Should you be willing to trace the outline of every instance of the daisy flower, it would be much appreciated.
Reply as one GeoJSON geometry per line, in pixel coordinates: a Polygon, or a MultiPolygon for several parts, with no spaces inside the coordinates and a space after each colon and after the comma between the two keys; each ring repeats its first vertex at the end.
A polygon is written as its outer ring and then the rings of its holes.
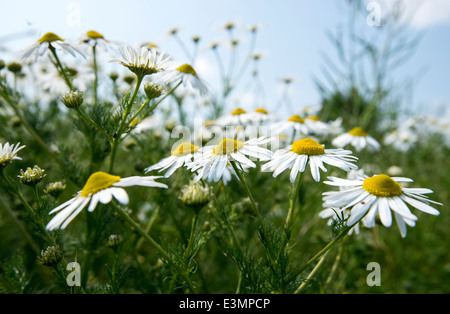
{"type": "Polygon", "coordinates": [[[43,56],[49,49],[58,49],[67,52],[76,58],[76,53],[77,53],[84,57],[82,53],[72,45],[68,43],[63,39],[57,35],[51,32],[48,32],[39,39],[38,38],[37,42],[26,48],[22,55],[22,60],[27,60],[30,56],[35,55],[34,60],[35,62],[39,56],[43,56]]]}
{"type": "Polygon", "coordinates": [[[8,164],[14,160],[22,160],[22,158],[18,156],[17,155],[18,152],[26,146],[20,146],[20,142],[16,144],[10,145],[7,141],[3,146],[1,142],[0,145],[0,170],[7,166],[8,164]]]}
{"type": "MultiPolygon", "coordinates": [[[[340,221],[344,221],[349,218],[350,214],[350,210],[348,209],[341,211],[340,209],[331,207],[327,207],[319,213],[319,217],[324,219],[328,219],[327,225],[330,226],[335,222],[340,221]]],[[[347,174],[347,179],[356,179],[364,175],[364,169],[359,169],[357,170],[350,170],[347,174]]],[[[360,231],[360,225],[358,222],[349,232],[350,236],[353,232],[358,235],[360,231]]],[[[349,189],[350,188],[346,186],[342,186],[338,188],[341,192],[349,189]]]]}
{"type": "Polygon", "coordinates": [[[123,59],[113,58],[109,59],[109,62],[117,62],[128,68],[131,72],[135,73],[138,77],[142,77],[160,72],[165,70],[171,67],[173,63],[172,59],[163,52],[159,52],[155,49],[151,49],[144,47],[140,47],[139,49],[135,49],[130,46],[122,46],[117,49],[122,58],[123,59]]]}
{"type": "Polygon", "coordinates": [[[346,133],[340,135],[333,140],[332,143],[334,146],[343,148],[348,145],[352,146],[359,152],[367,147],[371,151],[377,151],[380,149],[380,145],[376,139],[371,136],[365,131],[359,127],[355,127],[350,131],[346,133]]]}
{"type": "Polygon", "coordinates": [[[338,149],[325,149],[325,147],[314,140],[309,138],[305,138],[295,142],[291,145],[284,149],[279,150],[274,153],[272,159],[267,163],[262,166],[261,170],[273,172],[273,177],[276,177],[286,170],[291,168],[290,175],[290,181],[294,183],[299,172],[304,172],[307,164],[309,161],[312,177],[316,182],[320,182],[320,169],[325,172],[328,170],[324,167],[324,163],[334,166],[346,171],[350,171],[352,169],[357,169],[358,167],[352,163],[359,158],[351,156],[352,152],[348,150],[338,149]]]}
{"type": "Polygon", "coordinates": [[[87,205],[89,212],[93,212],[98,203],[107,204],[112,201],[113,197],[123,205],[128,204],[129,198],[127,193],[122,187],[137,186],[167,188],[167,185],[153,181],[159,177],[141,177],[137,176],[125,178],[108,174],[104,172],[96,172],[90,176],[82,190],[78,192],[75,197],[55,208],[49,214],[57,213],[46,226],[46,230],[64,229],[87,205]]]}
{"type": "Polygon", "coordinates": [[[247,157],[247,156],[259,159],[262,161],[270,160],[272,153],[271,151],[260,146],[270,142],[272,138],[259,137],[251,139],[245,142],[228,138],[223,139],[220,143],[215,146],[208,146],[203,148],[197,159],[192,162],[188,167],[191,171],[199,171],[195,179],[197,181],[202,178],[211,181],[218,182],[223,175],[231,161],[235,161],[243,168],[247,167],[256,168],[256,164],[247,157]]]}
{"type": "Polygon", "coordinates": [[[305,123],[308,127],[310,134],[323,135],[328,133],[330,129],[329,125],[326,123],[321,121],[320,118],[315,115],[310,115],[305,118],[305,123]]]}
{"type": "Polygon", "coordinates": [[[296,114],[292,116],[288,119],[284,121],[281,121],[272,125],[271,128],[274,131],[278,134],[289,130],[293,130],[296,134],[301,135],[307,135],[311,132],[308,126],[303,118],[296,114]]]}
{"type": "Polygon", "coordinates": [[[180,66],[171,70],[166,71],[159,76],[159,80],[165,83],[176,84],[182,81],[183,87],[191,88],[200,92],[200,94],[206,94],[208,90],[206,85],[200,78],[195,70],[190,64],[184,64],[180,66]]]}
{"type": "Polygon", "coordinates": [[[199,147],[194,145],[190,143],[184,142],[179,145],[174,151],[173,149],[171,156],[165,158],[156,164],[145,169],[145,172],[149,172],[154,170],[158,170],[161,172],[168,169],[168,170],[165,174],[166,178],[173,174],[177,169],[185,165],[186,166],[190,164],[194,155],[199,149],[199,147]]]}
{"type": "Polygon", "coordinates": [[[215,121],[216,124],[222,126],[220,127],[234,126],[238,126],[247,124],[249,120],[248,117],[247,111],[241,108],[237,108],[230,113],[219,118],[215,121]]]}
{"type": "Polygon", "coordinates": [[[254,111],[247,114],[247,120],[248,120],[255,124],[262,124],[267,121],[275,119],[274,118],[274,116],[270,114],[269,113],[266,109],[262,108],[258,108],[254,110],[254,111]]]}
{"type": "Polygon", "coordinates": [[[382,174],[370,177],[363,175],[354,180],[329,177],[330,181],[323,182],[329,185],[349,188],[344,190],[327,192],[323,193],[325,204],[329,206],[341,208],[341,211],[350,209],[351,211],[347,224],[350,227],[361,220],[366,227],[371,228],[375,226],[376,220],[376,216],[378,215],[382,224],[386,227],[391,227],[393,220],[393,213],[402,237],[406,237],[407,232],[406,225],[413,227],[418,218],[413,214],[408,207],[409,205],[423,212],[433,215],[440,215],[439,211],[429,205],[431,203],[443,205],[430,200],[426,195],[434,192],[430,190],[422,188],[407,188],[400,185],[401,182],[414,182],[410,179],[401,177],[392,177],[382,174]]]}

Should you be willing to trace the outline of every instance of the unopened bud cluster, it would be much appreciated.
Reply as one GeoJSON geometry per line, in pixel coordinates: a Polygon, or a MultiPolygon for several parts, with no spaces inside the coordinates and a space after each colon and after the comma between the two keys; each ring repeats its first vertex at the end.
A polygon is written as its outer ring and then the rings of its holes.
{"type": "Polygon", "coordinates": [[[21,183],[28,185],[33,186],[37,184],[46,176],[45,171],[46,170],[42,169],[36,165],[32,168],[28,167],[26,171],[20,170],[20,175],[18,176],[21,183]]]}
{"type": "Polygon", "coordinates": [[[42,265],[51,267],[56,265],[61,261],[63,257],[63,253],[59,246],[49,246],[46,251],[41,251],[41,256],[39,257],[39,261],[42,265]]]}
{"type": "Polygon", "coordinates": [[[199,211],[210,202],[211,198],[211,191],[209,187],[202,184],[202,183],[193,181],[186,185],[182,188],[179,196],[179,200],[187,207],[192,209],[197,212],[199,211]]]}
{"type": "Polygon", "coordinates": [[[159,85],[152,82],[147,82],[144,86],[144,91],[146,95],[149,100],[155,99],[159,97],[163,94],[165,90],[160,86],[159,85]]]}
{"type": "Polygon", "coordinates": [[[54,197],[55,198],[56,198],[63,192],[66,187],[66,185],[62,182],[54,182],[47,184],[47,185],[44,191],[45,193],[54,197]]]}
{"type": "Polygon", "coordinates": [[[113,234],[109,236],[108,241],[108,247],[109,247],[114,250],[115,250],[119,247],[122,242],[122,237],[119,235],[113,234]]]}
{"type": "Polygon", "coordinates": [[[82,104],[84,100],[84,93],[80,91],[70,91],[65,95],[61,98],[61,102],[67,107],[73,109],[78,109],[82,104]]]}

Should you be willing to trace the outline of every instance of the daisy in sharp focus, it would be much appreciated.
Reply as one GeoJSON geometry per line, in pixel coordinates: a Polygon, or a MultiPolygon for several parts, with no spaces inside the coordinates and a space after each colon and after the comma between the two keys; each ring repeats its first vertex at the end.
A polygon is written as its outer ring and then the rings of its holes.
{"type": "Polygon", "coordinates": [[[112,201],[113,197],[123,205],[128,204],[129,198],[127,193],[122,187],[137,186],[167,188],[167,185],[154,181],[156,179],[162,177],[154,177],[150,176],[144,177],[137,176],[125,178],[108,174],[104,172],[96,172],[90,176],[82,190],[78,192],[75,197],[57,207],[50,212],[50,215],[58,212],[46,226],[46,230],[64,229],[87,205],[89,213],[95,209],[99,202],[103,204],[107,204],[112,201]]]}
{"type": "Polygon", "coordinates": [[[159,170],[159,172],[166,170],[165,176],[166,178],[173,174],[177,169],[183,166],[188,166],[192,161],[193,156],[199,150],[199,146],[196,146],[190,143],[184,142],[179,145],[174,151],[173,149],[171,156],[165,158],[156,164],[145,169],[145,172],[149,172],[155,170],[159,170]]]}
{"type": "Polygon", "coordinates": [[[210,181],[218,182],[225,172],[227,167],[231,161],[235,162],[243,168],[247,167],[252,168],[256,168],[256,164],[246,156],[254,158],[264,161],[270,160],[272,153],[271,151],[260,146],[270,143],[273,139],[271,138],[260,137],[251,139],[245,142],[228,138],[223,139],[220,143],[215,146],[208,146],[203,148],[197,159],[192,162],[187,168],[194,172],[197,172],[196,181],[203,179],[210,181]]]}
{"type": "Polygon", "coordinates": [[[117,49],[122,58],[123,59],[115,58],[110,58],[108,62],[117,62],[128,68],[131,72],[135,73],[138,77],[142,77],[164,71],[171,67],[175,61],[172,61],[171,57],[166,55],[164,52],[157,51],[156,49],[150,49],[145,47],[141,47],[137,49],[130,46],[122,46],[117,49]]]}
{"type": "Polygon", "coordinates": [[[337,149],[325,149],[325,147],[314,140],[309,138],[305,138],[295,142],[286,148],[277,151],[273,154],[272,159],[261,167],[261,171],[268,171],[273,172],[273,177],[276,177],[288,169],[290,169],[290,181],[294,183],[299,172],[304,172],[307,164],[309,163],[312,176],[316,183],[320,181],[320,169],[325,172],[328,170],[324,167],[324,163],[334,166],[346,171],[359,168],[353,164],[358,158],[351,155],[353,153],[349,150],[337,149]]]}
{"type": "Polygon", "coordinates": [[[377,214],[385,227],[391,227],[393,220],[393,213],[402,237],[405,237],[407,233],[407,225],[414,227],[418,218],[413,214],[408,207],[409,205],[423,212],[433,215],[440,215],[439,211],[429,205],[431,203],[443,205],[430,200],[426,195],[434,192],[430,190],[422,188],[407,188],[399,184],[405,182],[414,182],[410,179],[401,177],[391,177],[383,174],[370,177],[364,175],[353,180],[330,177],[330,181],[323,182],[329,185],[347,188],[345,190],[328,192],[323,193],[326,206],[337,207],[342,211],[350,209],[350,216],[347,222],[347,226],[351,226],[360,221],[368,228],[375,227],[377,214]]]}
{"type": "Polygon", "coordinates": [[[22,158],[16,155],[22,149],[26,147],[24,146],[20,146],[20,142],[16,144],[10,145],[7,141],[3,146],[1,142],[0,145],[0,170],[7,166],[10,163],[14,160],[22,160],[22,158]]]}
{"type": "Polygon", "coordinates": [[[200,92],[200,94],[207,94],[208,89],[205,83],[198,75],[194,68],[189,64],[184,64],[177,67],[166,71],[159,76],[158,80],[165,84],[169,83],[172,84],[176,84],[182,82],[183,86],[186,87],[191,88],[200,92]]]}
{"type": "MultiPolygon", "coordinates": [[[[330,226],[336,222],[338,223],[344,221],[349,218],[350,214],[350,209],[342,210],[342,211],[338,208],[323,206],[327,208],[319,212],[319,217],[324,219],[328,219],[327,225],[330,226]]],[[[359,169],[357,170],[350,170],[347,174],[347,179],[355,179],[359,178],[364,177],[364,169],[359,169]]],[[[354,233],[359,235],[360,229],[360,223],[358,223],[347,233],[350,235],[354,233]]],[[[341,191],[347,190],[350,188],[346,186],[342,186],[338,188],[341,191]]]]}
{"type": "Polygon", "coordinates": [[[348,132],[340,135],[333,140],[332,143],[334,146],[343,148],[348,145],[352,146],[356,149],[357,153],[366,148],[371,151],[377,151],[380,149],[380,145],[376,139],[371,136],[365,131],[361,127],[356,127],[348,132]]]}
{"type": "Polygon", "coordinates": [[[57,35],[51,32],[45,34],[33,44],[27,48],[25,50],[22,54],[22,60],[25,60],[34,55],[34,61],[36,61],[39,56],[43,56],[49,49],[55,49],[62,50],[70,54],[75,57],[77,53],[84,57],[84,55],[76,48],[57,35]]]}

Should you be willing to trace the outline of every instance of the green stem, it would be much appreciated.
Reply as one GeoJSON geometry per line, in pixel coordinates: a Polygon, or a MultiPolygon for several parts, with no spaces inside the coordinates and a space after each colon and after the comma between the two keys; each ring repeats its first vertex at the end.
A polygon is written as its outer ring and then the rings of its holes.
{"type": "Polygon", "coordinates": [[[63,160],[54,152],[50,149],[44,141],[31,126],[22,116],[19,110],[11,99],[7,95],[2,93],[2,95],[5,100],[10,106],[13,110],[21,122],[21,123],[28,132],[35,140],[48,154],[53,159],[57,162],[60,167],[61,167],[77,186],[79,185],[73,178],[73,173],[67,166],[63,160]]]}
{"type": "Polygon", "coordinates": [[[235,161],[229,161],[240,180],[251,202],[252,206],[253,209],[260,223],[263,230],[264,236],[267,240],[267,244],[269,244],[268,240],[268,236],[267,229],[266,229],[264,221],[261,215],[257,205],[252,194],[244,176],[238,168],[235,161]]]}
{"type": "Polygon", "coordinates": [[[305,264],[297,271],[297,275],[301,273],[302,272],[313,263],[320,258],[332,248],[343,238],[346,236],[353,226],[349,227],[347,227],[344,229],[331,241],[321,250],[305,264]]]}
{"type": "Polygon", "coordinates": [[[69,78],[68,77],[66,72],[60,61],[58,56],[57,55],[56,50],[50,43],[49,45],[49,49],[53,55],[57,64],[56,69],[57,67],[57,69],[63,77],[67,85],[72,92],[74,90],[73,85],[69,78]]]}
{"type": "Polygon", "coordinates": [[[86,115],[83,111],[78,108],[77,111],[79,117],[86,121],[88,123],[92,125],[102,133],[109,142],[111,145],[113,142],[113,140],[109,134],[107,134],[105,130],[93,120],[86,115]]]}
{"type": "Polygon", "coordinates": [[[120,142],[122,133],[125,128],[126,121],[129,114],[129,112],[138,93],[138,91],[143,79],[143,76],[137,76],[137,80],[136,84],[135,89],[130,99],[128,104],[126,106],[120,123],[117,132],[114,136],[114,140],[112,144],[111,153],[109,163],[108,172],[112,174],[115,159],[119,142],[120,142]]]}
{"type": "Polygon", "coordinates": [[[20,220],[19,220],[11,209],[1,201],[0,202],[0,208],[4,209],[4,210],[11,218],[16,225],[19,230],[23,235],[30,245],[36,254],[40,254],[40,251],[38,246],[26,229],[20,220]]]}
{"type": "Polygon", "coordinates": [[[317,264],[306,278],[299,287],[295,290],[294,294],[298,294],[306,287],[308,283],[318,270],[322,265],[325,260],[326,257],[328,253],[327,251],[326,253],[324,253],[317,264]]]}
{"type": "Polygon", "coordinates": [[[165,250],[148,234],[120,207],[113,202],[110,202],[116,211],[129,225],[133,227],[135,231],[139,233],[151,246],[155,248],[162,257],[172,266],[176,268],[180,273],[180,274],[184,279],[188,287],[192,293],[195,293],[195,290],[187,272],[184,270],[179,269],[179,267],[165,250]]]}
{"type": "Polygon", "coordinates": [[[344,249],[344,243],[340,243],[339,250],[334,262],[331,269],[330,273],[327,278],[325,282],[325,285],[328,285],[331,281],[336,271],[342,257],[344,249]]]}
{"type": "Polygon", "coordinates": [[[97,97],[98,89],[98,69],[96,57],[96,46],[97,44],[95,43],[92,48],[93,56],[93,60],[94,78],[93,90],[94,92],[94,105],[97,105],[98,103],[98,95],[97,97]]]}
{"type": "MultiPolygon", "coordinates": [[[[162,101],[163,101],[170,95],[181,85],[182,81],[181,81],[175,85],[170,91],[165,94],[162,98],[152,105],[149,111],[149,113],[152,113],[162,101]]],[[[149,101],[148,97],[144,103],[132,117],[130,120],[131,121],[135,120],[136,118],[141,112],[148,104],[150,100],[149,101]]]]}
{"type": "Polygon", "coordinates": [[[187,271],[188,271],[189,263],[189,258],[191,254],[193,243],[194,242],[195,230],[197,226],[199,216],[197,212],[195,212],[192,220],[192,224],[191,228],[190,235],[184,258],[184,266],[186,270],[187,271]]]}
{"type": "Polygon", "coordinates": [[[290,199],[290,205],[286,220],[285,225],[286,230],[289,232],[291,227],[292,221],[294,215],[296,203],[298,198],[298,195],[300,190],[302,175],[304,173],[299,173],[293,185],[293,188],[292,193],[290,199]]]}
{"type": "Polygon", "coordinates": [[[49,244],[56,246],[57,244],[55,240],[53,238],[48,232],[43,225],[42,222],[37,219],[36,213],[34,209],[30,206],[23,196],[19,189],[15,187],[11,180],[8,177],[3,171],[0,171],[1,174],[5,181],[10,187],[14,192],[15,196],[16,195],[27,211],[31,219],[34,223],[40,230],[40,231],[44,236],[49,244]]]}

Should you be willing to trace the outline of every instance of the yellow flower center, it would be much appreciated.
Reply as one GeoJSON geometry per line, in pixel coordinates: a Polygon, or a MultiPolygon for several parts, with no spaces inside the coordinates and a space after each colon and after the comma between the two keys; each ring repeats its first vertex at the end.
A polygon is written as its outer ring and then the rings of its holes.
{"type": "Polygon", "coordinates": [[[240,141],[227,138],[225,139],[224,139],[213,149],[213,153],[216,155],[223,155],[233,153],[241,149],[244,145],[244,143],[240,141]]]}
{"type": "Polygon", "coordinates": [[[89,38],[94,39],[104,39],[104,36],[101,34],[95,31],[91,30],[92,31],[88,31],[86,34],[89,38]]]}
{"type": "Polygon", "coordinates": [[[307,138],[299,140],[293,143],[291,150],[295,153],[299,155],[307,155],[309,156],[322,155],[325,153],[324,148],[324,146],[313,140],[308,138],[307,138]]]}
{"type": "Polygon", "coordinates": [[[81,197],[87,197],[92,194],[94,194],[102,190],[106,189],[110,187],[115,183],[120,181],[121,177],[108,174],[104,172],[94,172],[89,178],[86,183],[81,192],[81,197]]]}
{"type": "Polygon", "coordinates": [[[391,197],[398,196],[402,194],[402,188],[400,184],[395,181],[390,177],[386,175],[377,175],[372,177],[365,179],[362,186],[369,193],[378,197],[391,197]]]}
{"type": "Polygon", "coordinates": [[[64,39],[63,39],[57,35],[51,32],[48,32],[39,39],[38,40],[39,43],[43,43],[46,42],[48,43],[56,41],[64,41],[64,39]]]}
{"type": "Polygon", "coordinates": [[[356,136],[363,137],[367,136],[367,132],[365,132],[362,128],[358,127],[356,127],[354,128],[350,131],[347,133],[353,136],[356,136]]]}
{"type": "Polygon", "coordinates": [[[196,76],[197,74],[193,67],[192,66],[188,64],[184,64],[175,69],[178,71],[187,74],[195,75],[196,76]]]}
{"type": "Polygon", "coordinates": [[[267,114],[268,114],[268,111],[263,108],[259,108],[255,110],[256,113],[267,114]]]}
{"type": "Polygon", "coordinates": [[[235,116],[238,115],[245,114],[246,112],[246,111],[240,108],[238,108],[234,110],[231,114],[235,116]]]}
{"type": "Polygon", "coordinates": [[[185,143],[180,144],[176,149],[172,151],[172,156],[183,156],[197,152],[199,149],[199,147],[187,142],[183,142],[185,143]]]}
{"type": "Polygon", "coordinates": [[[304,123],[304,119],[298,115],[295,115],[291,116],[288,120],[288,121],[293,122],[300,123],[304,123]]]}
{"type": "Polygon", "coordinates": [[[309,116],[305,119],[316,121],[320,121],[320,118],[314,115],[310,116],[309,116]]]}

